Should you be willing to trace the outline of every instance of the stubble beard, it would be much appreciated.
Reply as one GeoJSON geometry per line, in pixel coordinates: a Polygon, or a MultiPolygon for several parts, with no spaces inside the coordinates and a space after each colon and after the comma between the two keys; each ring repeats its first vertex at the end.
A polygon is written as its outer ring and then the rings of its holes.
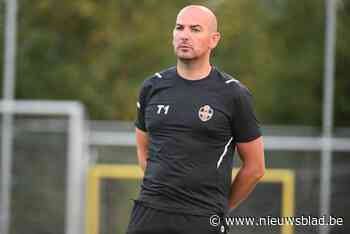
{"type": "Polygon", "coordinates": [[[175,53],[177,60],[178,60],[184,63],[189,63],[198,59],[198,58],[199,57],[194,54],[187,54],[189,55],[183,54],[183,53],[179,51],[175,51],[175,53]]]}

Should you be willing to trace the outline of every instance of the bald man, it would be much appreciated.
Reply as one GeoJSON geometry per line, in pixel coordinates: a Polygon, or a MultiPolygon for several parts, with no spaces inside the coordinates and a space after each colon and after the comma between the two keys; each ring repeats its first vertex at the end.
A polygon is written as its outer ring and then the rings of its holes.
{"type": "Polygon", "coordinates": [[[221,71],[210,63],[210,54],[220,41],[220,34],[217,29],[217,20],[212,11],[203,6],[192,5],[184,8],[179,12],[173,32],[173,46],[177,61],[177,65],[157,73],[144,81],[140,93],[137,105],[138,111],[135,127],[137,146],[137,154],[140,166],[144,172],[140,195],[135,201],[127,233],[132,234],[192,234],[227,233],[227,228],[222,218],[246,198],[263,175],[265,169],[262,136],[252,108],[251,95],[246,87],[229,75],[221,71]],[[231,176],[235,147],[242,161],[242,166],[232,183],[231,176]],[[217,223],[217,217],[221,218],[221,223],[217,223]]]}

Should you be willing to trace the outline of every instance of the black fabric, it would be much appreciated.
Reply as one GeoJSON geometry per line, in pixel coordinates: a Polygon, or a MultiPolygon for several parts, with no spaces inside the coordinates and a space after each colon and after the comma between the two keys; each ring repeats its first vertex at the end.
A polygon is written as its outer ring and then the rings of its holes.
{"type": "Polygon", "coordinates": [[[193,81],[184,79],[177,74],[176,68],[172,67],[144,81],[140,92],[137,118],[135,122],[136,127],[148,133],[150,138],[149,153],[145,173],[141,187],[141,191],[138,200],[151,207],[163,210],[199,215],[207,215],[227,212],[228,199],[231,182],[234,149],[237,142],[247,142],[255,139],[261,135],[259,126],[254,114],[251,102],[251,95],[246,87],[226,74],[213,67],[209,75],[202,79],[193,81]]]}
{"type": "Polygon", "coordinates": [[[155,209],[145,206],[140,202],[136,202],[133,207],[129,224],[127,228],[126,234],[223,234],[228,233],[228,228],[226,225],[222,227],[222,225],[214,226],[210,226],[210,217],[197,216],[193,215],[188,215],[173,213],[155,209]]]}

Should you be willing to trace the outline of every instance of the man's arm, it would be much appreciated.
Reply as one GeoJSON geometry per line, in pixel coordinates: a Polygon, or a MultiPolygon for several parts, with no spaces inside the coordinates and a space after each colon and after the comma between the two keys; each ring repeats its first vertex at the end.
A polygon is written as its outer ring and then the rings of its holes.
{"type": "Polygon", "coordinates": [[[255,186],[258,182],[263,176],[265,172],[264,148],[263,145],[262,136],[252,141],[245,143],[238,143],[237,146],[238,152],[243,164],[239,170],[231,186],[229,201],[229,205],[230,211],[237,207],[239,203],[246,199],[255,186]]]}
{"type": "Polygon", "coordinates": [[[137,128],[135,128],[136,139],[137,153],[137,154],[139,165],[144,172],[147,164],[148,152],[149,138],[147,132],[145,132],[137,128]]]}

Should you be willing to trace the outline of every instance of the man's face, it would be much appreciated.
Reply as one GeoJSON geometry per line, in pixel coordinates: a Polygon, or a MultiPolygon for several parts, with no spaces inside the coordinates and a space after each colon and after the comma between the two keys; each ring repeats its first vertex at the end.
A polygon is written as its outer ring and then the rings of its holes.
{"type": "Polygon", "coordinates": [[[208,59],[211,49],[215,48],[219,38],[218,34],[219,35],[213,27],[213,22],[211,22],[212,18],[211,18],[204,12],[200,10],[189,8],[191,9],[186,9],[180,12],[177,18],[175,27],[173,31],[173,44],[175,53],[178,58],[184,60],[193,60],[208,56],[208,59]]]}

